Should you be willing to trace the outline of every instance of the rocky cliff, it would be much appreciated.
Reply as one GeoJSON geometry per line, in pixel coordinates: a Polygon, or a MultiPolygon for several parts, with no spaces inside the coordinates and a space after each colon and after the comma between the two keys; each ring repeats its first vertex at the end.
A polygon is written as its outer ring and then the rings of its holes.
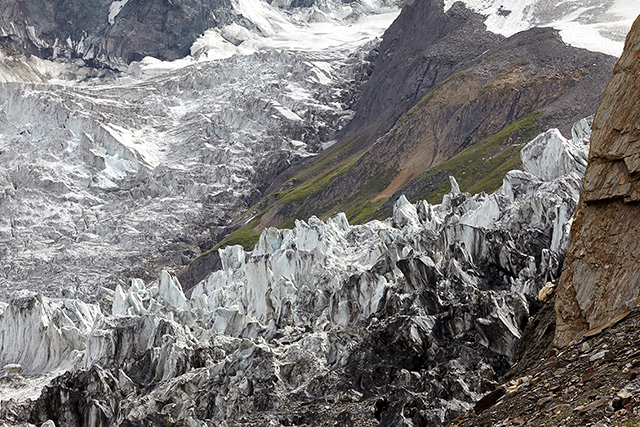
{"type": "Polygon", "coordinates": [[[599,330],[615,321],[636,307],[640,291],[640,267],[640,246],[638,242],[640,206],[640,79],[640,18],[635,23],[626,40],[624,53],[615,67],[613,77],[606,90],[594,121],[591,148],[581,201],[572,230],[570,247],[558,289],[556,304],[558,323],[556,334],[556,344],[562,346],[599,330]]]}
{"type": "Polygon", "coordinates": [[[68,57],[81,58],[96,65],[119,66],[149,55],[162,59],[177,59],[187,55],[191,46],[197,37],[209,28],[230,23],[233,15],[230,0],[165,1],[161,0],[126,0],[110,2],[98,0],[70,1],[66,0],[30,1],[8,0],[0,13],[0,46],[7,50],[37,55],[44,58],[68,57]]]}
{"type": "Polygon", "coordinates": [[[486,31],[482,16],[471,11],[459,3],[445,13],[442,0],[426,0],[407,4],[397,19],[386,32],[379,48],[379,52],[372,75],[363,90],[355,109],[356,113],[347,138],[365,136],[366,144],[370,144],[379,136],[387,132],[398,118],[407,111],[437,85],[464,68],[464,63],[476,58],[492,46],[503,40],[502,36],[486,31]]]}

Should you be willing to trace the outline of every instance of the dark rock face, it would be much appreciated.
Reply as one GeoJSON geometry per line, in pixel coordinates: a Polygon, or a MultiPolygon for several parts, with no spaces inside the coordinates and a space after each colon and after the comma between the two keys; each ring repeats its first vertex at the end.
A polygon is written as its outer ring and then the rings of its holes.
{"type": "Polygon", "coordinates": [[[640,246],[638,242],[639,189],[640,155],[640,20],[637,20],[627,38],[624,52],[614,70],[613,77],[606,90],[600,107],[595,117],[589,159],[580,206],[573,224],[570,246],[559,287],[556,308],[558,319],[555,341],[557,345],[564,346],[592,331],[600,329],[635,307],[640,293],[640,271],[637,266],[640,259],[640,246]]]}
{"type": "Polygon", "coordinates": [[[229,0],[128,0],[117,14],[112,2],[97,0],[65,0],[25,1],[9,0],[3,3],[3,9],[0,13],[0,46],[6,49],[35,55],[49,59],[59,57],[81,58],[94,65],[118,66],[150,55],[163,60],[173,60],[187,55],[192,44],[206,29],[231,22],[233,11],[229,0]]]}
{"type": "Polygon", "coordinates": [[[363,91],[356,107],[356,115],[350,129],[351,134],[369,133],[372,139],[388,131],[398,118],[432,89],[459,70],[464,69],[465,62],[474,59],[492,46],[501,41],[503,37],[486,31],[483,21],[483,17],[466,9],[461,3],[456,4],[445,14],[443,0],[410,1],[404,8],[400,15],[386,32],[379,49],[380,54],[375,64],[374,71],[363,91]]]}

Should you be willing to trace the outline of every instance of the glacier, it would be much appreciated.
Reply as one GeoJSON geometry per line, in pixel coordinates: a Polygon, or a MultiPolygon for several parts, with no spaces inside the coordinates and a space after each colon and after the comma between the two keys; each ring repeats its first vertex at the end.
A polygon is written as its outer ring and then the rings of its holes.
{"type": "Polygon", "coordinates": [[[69,298],[50,298],[28,291],[0,306],[0,364],[13,373],[0,378],[1,417],[11,423],[55,421],[56,425],[124,425],[147,422],[182,423],[189,425],[284,425],[311,415],[315,423],[347,416],[392,425],[436,424],[467,408],[490,389],[514,356],[516,346],[540,290],[558,278],[587,160],[591,118],[575,124],[570,141],[553,129],[538,136],[522,149],[523,170],[509,171],[500,189],[491,195],[462,193],[451,177],[451,190],[439,205],[399,198],[389,219],[351,226],[343,213],[324,222],[314,217],[296,223],[292,230],[265,229],[252,252],[235,245],[221,249],[222,269],[209,275],[186,296],[178,280],[165,270],[151,282],[135,279],[109,294],[110,310],[69,298]],[[28,345],[15,346],[20,337],[29,337],[28,345]],[[314,410],[320,404],[339,412],[314,410]],[[78,405],[60,405],[70,399],[78,405]],[[14,374],[19,363],[23,374],[14,374]]]}
{"type": "MultiPolygon", "coordinates": [[[[125,72],[89,69],[78,60],[68,62],[0,55],[0,259],[0,300],[6,300],[19,289],[31,289],[52,297],[76,297],[99,302],[106,291],[136,276],[148,279],[165,267],[178,269],[215,244],[233,218],[248,208],[260,195],[266,182],[283,170],[317,154],[352,117],[351,107],[362,82],[361,76],[370,65],[369,51],[399,12],[396,2],[383,0],[360,2],[323,1],[308,7],[291,7],[291,3],[280,2],[278,7],[261,1],[237,0],[233,8],[244,19],[206,32],[192,47],[193,55],[174,61],[162,61],[149,57],[130,64],[125,72]]],[[[122,2],[112,3],[114,15],[122,2]]]]}
{"type": "MultiPolygon", "coordinates": [[[[310,2],[237,0],[232,3],[238,20],[206,31],[191,47],[191,55],[171,62],[148,57],[131,63],[122,72],[86,67],[81,59],[53,61],[0,52],[0,259],[0,300],[7,300],[13,292],[27,287],[50,296],[81,297],[88,301],[99,301],[107,290],[136,276],[149,280],[163,268],[180,269],[227,234],[230,221],[258,200],[270,179],[328,147],[353,116],[352,108],[371,66],[370,50],[398,14],[401,2],[386,0],[347,2],[328,0],[310,2]]],[[[627,19],[635,9],[628,1],[618,0],[602,6],[609,12],[593,14],[595,19],[606,15],[621,34],[612,41],[621,47],[627,19]]],[[[492,30],[498,3],[468,1],[467,6],[489,15],[487,24],[492,30]]],[[[525,25],[543,25],[558,17],[535,12],[525,25]]],[[[585,1],[564,3],[560,17],[580,6],[592,7],[585,1]]],[[[104,20],[115,19],[125,2],[115,1],[104,20]]],[[[544,3],[522,3],[523,10],[543,10],[544,3]]]]}
{"type": "MultiPolygon", "coordinates": [[[[173,423],[192,425],[284,425],[355,420],[391,425],[436,424],[473,405],[509,366],[528,316],[537,308],[538,291],[558,278],[586,163],[590,118],[575,125],[569,141],[556,130],[545,132],[521,150],[523,170],[509,172],[496,194],[463,194],[454,179],[441,205],[399,198],[389,219],[351,226],[343,213],[325,221],[313,217],[296,223],[292,230],[266,229],[252,252],[235,245],[220,250],[222,267],[186,292],[171,271],[186,265],[226,234],[229,222],[259,198],[271,178],[325,149],[353,117],[351,108],[370,69],[378,38],[398,14],[401,1],[277,0],[232,0],[236,21],[205,31],[184,58],[164,62],[152,57],[103,69],[88,68],[81,58],[48,60],[0,52],[0,306],[0,419],[11,425],[117,425],[173,423]]],[[[486,15],[489,30],[508,35],[530,26],[549,25],[559,28],[567,43],[617,55],[638,4],[629,0],[565,2],[555,11],[541,1],[513,2],[509,11],[498,2],[465,0],[467,6],[486,15]]],[[[56,50],[65,43],[82,58],[93,53],[82,41],[57,41],[56,50]]],[[[112,25],[128,1],[113,1],[104,19],[112,25]]],[[[43,44],[32,28],[26,36],[38,45],[43,44]]]]}

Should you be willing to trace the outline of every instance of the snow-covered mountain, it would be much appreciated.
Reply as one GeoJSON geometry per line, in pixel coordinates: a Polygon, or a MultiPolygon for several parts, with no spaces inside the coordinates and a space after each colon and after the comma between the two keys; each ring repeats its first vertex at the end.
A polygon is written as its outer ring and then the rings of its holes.
{"type": "MultiPolygon", "coordinates": [[[[620,57],[624,44],[624,40],[635,19],[640,13],[640,3],[635,0],[513,0],[509,1],[497,0],[461,0],[468,8],[487,16],[485,23],[490,31],[509,36],[532,27],[548,26],[558,29],[565,42],[575,46],[620,57]]],[[[448,8],[458,0],[445,0],[445,7],[448,8]]]]}
{"type": "MultiPolygon", "coordinates": [[[[163,60],[175,60],[187,56],[195,41],[205,33],[217,32],[218,44],[228,43],[227,50],[239,44],[249,35],[261,38],[279,36],[289,39],[310,23],[324,23],[337,24],[347,21],[354,21],[363,16],[378,12],[381,7],[396,8],[396,0],[364,0],[352,1],[328,0],[301,2],[296,1],[230,0],[186,0],[178,1],[146,0],[117,0],[113,1],[91,0],[49,0],[44,2],[36,0],[5,0],[0,18],[0,46],[9,54],[32,54],[45,59],[80,59],[95,67],[105,67],[124,70],[129,63],[150,56],[163,60]]],[[[331,34],[339,33],[340,24],[324,27],[331,34]]]]}
{"type": "Polygon", "coordinates": [[[115,288],[110,314],[101,315],[98,307],[71,299],[52,299],[24,292],[2,307],[0,330],[0,364],[10,364],[0,390],[4,401],[0,416],[11,423],[55,421],[55,425],[77,426],[90,424],[96,426],[185,423],[189,425],[333,425],[345,419],[388,426],[434,425],[466,408],[493,387],[513,356],[529,312],[529,302],[547,282],[558,277],[585,166],[590,131],[588,119],[575,125],[571,142],[554,129],[535,138],[522,151],[524,171],[510,171],[498,193],[472,196],[460,192],[454,179],[442,205],[397,201],[392,218],[352,227],[342,213],[324,223],[316,218],[297,222],[293,230],[266,229],[251,253],[235,245],[221,250],[223,269],[210,275],[186,298],[177,280],[165,271],[151,284],[136,279],[128,286],[115,288]],[[29,401],[50,378],[56,377],[34,402],[29,401]]]}

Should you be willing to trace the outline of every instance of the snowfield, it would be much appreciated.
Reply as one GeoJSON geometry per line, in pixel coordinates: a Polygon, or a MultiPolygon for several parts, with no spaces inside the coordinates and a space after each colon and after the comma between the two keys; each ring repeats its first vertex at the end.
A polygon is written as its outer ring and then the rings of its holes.
{"type": "MultiPolygon", "coordinates": [[[[570,45],[619,57],[624,47],[624,40],[635,19],[640,13],[640,3],[635,0],[568,0],[556,1],[534,0],[514,0],[507,2],[496,0],[462,0],[465,5],[475,11],[487,16],[485,23],[490,31],[507,36],[509,36],[532,27],[552,27],[558,29],[564,41],[570,45]]],[[[458,0],[445,0],[445,9],[449,7],[458,0]]]]}

